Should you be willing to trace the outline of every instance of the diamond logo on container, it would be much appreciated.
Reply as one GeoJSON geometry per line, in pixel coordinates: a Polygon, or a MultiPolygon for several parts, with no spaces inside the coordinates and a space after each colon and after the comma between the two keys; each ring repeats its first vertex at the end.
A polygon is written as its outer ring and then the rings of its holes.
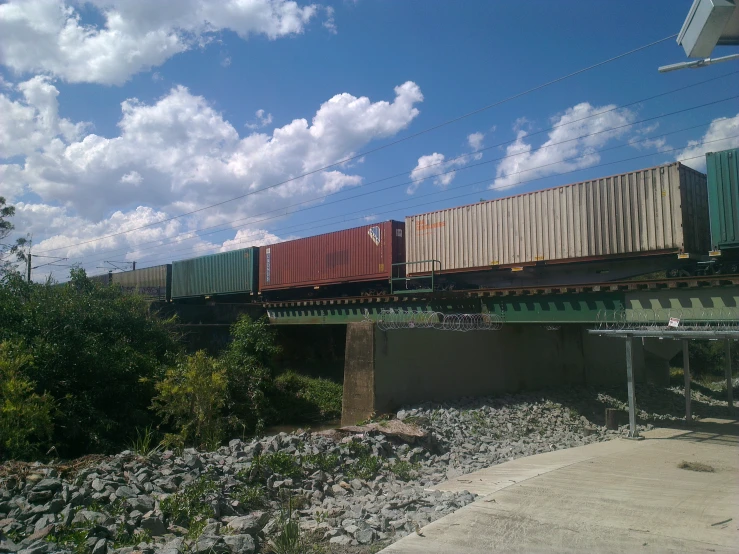
{"type": "Polygon", "coordinates": [[[380,242],[380,227],[378,226],[373,226],[368,229],[368,234],[374,243],[378,246],[379,246],[380,242]]]}

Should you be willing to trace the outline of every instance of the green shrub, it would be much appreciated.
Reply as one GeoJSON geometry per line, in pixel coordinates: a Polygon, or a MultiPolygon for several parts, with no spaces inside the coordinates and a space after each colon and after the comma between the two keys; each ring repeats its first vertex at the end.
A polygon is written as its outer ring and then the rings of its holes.
{"type": "Polygon", "coordinates": [[[33,392],[35,384],[25,377],[24,373],[29,373],[33,360],[20,343],[2,342],[0,346],[0,458],[24,458],[38,456],[39,446],[47,446],[53,432],[52,414],[54,405],[53,400],[48,394],[39,395],[33,392]]]}
{"type": "Polygon", "coordinates": [[[255,457],[253,463],[259,471],[264,474],[276,474],[287,477],[294,478],[300,478],[303,474],[303,470],[295,457],[284,452],[274,452],[255,457]]]}
{"type": "Polygon", "coordinates": [[[213,495],[219,491],[219,483],[210,476],[205,475],[187,485],[180,491],[162,500],[160,507],[163,514],[171,522],[189,529],[188,535],[192,538],[197,537],[209,518],[214,515],[210,500],[213,495]]]}
{"type": "Polygon", "coordinates": [[[192,355],[181,358],[175,366],[167,370],[164,379],[156,384],[157,395],[153,401],[154,408],[162,417],[164,422],[173,424],[183,444],[203,445],[210,448],[217,446],[223,436],[224,420],[221,412],[227,401],[227,380],[226,371],[218,361],[210,357],[203,351],[199,351],[192,355]]]}
{"type": "Polygon", "coordinates": [[[162,320],[152,313],[146,300],[136,295],[124,294],[118,287],[105,287],[87,279],[83,270],[73,270],[71,283],[60,285],[26,283],[17,275],[8,276],[0,287],[0,340],[22,340],[33,359],[33,373],[25,376],[35,384],[37,394],[48,393],[56,402],[52,443],[64,458],[88,453],[117,451],[130,440],[133,429],[145,427],[153,423],[153,414],[148,410],[154,393],[154,382],[162,369],[180,349],[172,320],[162,320]]]}
{"type": "Polygon", "coordinates": [[[244,314],[231,328],[231,342],[221,358],[228,375],[228,386],[229,398],[228,411],[244,428],[259,434],[263,431],[266,422],[270,417],[272,410],[269,399],[269,393],[273,385],[273,357],[281,350],[276,343],[274,332],[264,318],[256,321],[244,314]]]}
{"type": "Polygon", "coordinates": [[[341,418],[343,388],[341,384],[322,378],[315,378],[301,375],[293,371],[288,371],[275,378],[275,389],[274,402],[282,420],[291,422],[322,421],[341,418]]]}

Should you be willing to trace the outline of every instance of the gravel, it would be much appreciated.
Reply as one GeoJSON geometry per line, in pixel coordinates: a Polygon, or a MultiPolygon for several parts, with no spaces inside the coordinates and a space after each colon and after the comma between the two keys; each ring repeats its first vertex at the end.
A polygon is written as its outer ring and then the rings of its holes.
{"type": "MultiPolygon", "coordinates": [[[[144,456],[128,451],[104,459],[92,458],[89,463],[47,465],[10,463],[0,468],[0,551],[33,554],[52,552],[89,552],[96,554],[208,552],[260,552],[293,521],[308,544],[320,543],[325,552],[359,553],[390,543],[476,500],[474,494],[431,491],[433,486],[445,480],[515,458],[612,439],[627,430],[609,431],[602,426],[606,407],[625,408],[625,390],[579,387],[482,398],[466,398],[442,404],[427,403],[399,410],[397,419],[423,432],[392,434],[393,424],[378,422],[369,430],[282,433],[249,441],[235,440],[213,452],[183,451],[156,451],[144,456]]],[[[641,430],[682,420],[684,416],[682,389],[643,386],[636,389],[641,430]]],[[[693,410],[697,417],[725,416],[726,405],[721,392],[704,387],[693,391],[693,410]]]]}

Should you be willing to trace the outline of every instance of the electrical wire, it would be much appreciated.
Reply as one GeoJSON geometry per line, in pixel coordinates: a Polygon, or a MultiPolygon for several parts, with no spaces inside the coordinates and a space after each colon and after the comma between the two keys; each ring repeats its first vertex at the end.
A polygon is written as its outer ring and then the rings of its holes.
{"type": "Polygon", "coordinates": [[[299,179],[374,153],[407,141],[465,119],[526,95],[628,56],[646,49],[676,37],[677,33],[628,51],[536,86],[441,123],[427,128],[407,136],[352,156],[346,157],[338,161],[256,190],[216,203],[145,225],[73,244],[53,248],[42,252],[49,252],[99,241],[168,222],[241,199],[271,189],[275,188],[299,179]]]}
{"type": "MultiPolygon", "coordinates": [[[[617,164],[682,150],[684,148],[680,147],[647,154],[576,169],[569,171],[539,177],[496,188],[491,190],[505,190],[554,176],[561,176],[599,167],[604,167],[617,164]]],[[[570,161],[590,155],[593,153],[599,153],[627,146],[631,144],[624,144],[570,158],[563,159],[540,166],[529,168],[520,172],[513,173],[509,175],[519,174],[570,161]]],[[[489,178],[441,191],[421,195],[415,198],[422,198],[459,190],[484,183],[489,182],[489,178]]],[[[436,200],[419,204],[414,202],[413,206],[416,207],[435,204],[441,201],[448,202],[448,201],[473,195],[480,195],[479,190],[471,193],[466,193],[441,200],[436,200]]],[[[395,213],[401,210],[406,211],[408,207],[398,209],[397,204],[402,203],[407,201],[392,202],[368,209],[373,209],[386,206],[395,206],[395,208],[373,215],[377,216],[395,213]]],[[[738,134],[709,141],[705,141],[698,143],[692,146],[699,146],[728,140],[739,137],[738,134]]],[[[315,226],[304,230],[306,230],[328,227],[342,222],[341,221],[338,221],[315,226]]],[[[699,155],[675,160],[678,162],[682,162],[703,157],[705,155],[699,155]]],[[[197,253],[199,255],[206,251],[221,248],[220,244],[197,253]]],[[[247,244],[251,241],[242,240],[233,244],[247,244]]],[[[367,211],[366,208],[352,213],[363,213],[367,211]]],[[[161,259],[161,257],[148,260],[150,262],[161,259]]],[[[171,251],[166,255],[170,255],[177,251],[171,251]]],[[[644,140],[651,140],[656,137],[652,137],[644,140]]],[[[343,222],[350,221],[345,218],[343,222]]],[[[355,219],[362,219],[362,217],[354,218],[355,219]]],[[[415,199],[407,199],[410,201],[415,199]]]]}
{"type": "MultiPolygon", "coordinates": [[[[142,242],[136,245],[137,252],[150,249],[138,247],[143,244],[158,243],[152,248],[161,248],[169,245],[196,239],[213,234],[229,231],[283,217],[284,213],[294,207],[319,201],[346,191],[338,191],[264,212],[211,227],[218,229],[205,233],[200,232],[210,228],[181,233],[164,242],[160,239],[142,242]],[[254,218],[279,211],[278,215],[255,220],[254,218]],[[237,227],[232,224],[243,220],[249,220],[244,224],[237,227]],[[193,233],[199,233],[192,236],[173,240],[184,235],[188,235],[193,233]]],[[[548,148],[594,136],[609,133],[646,122],[688,112],[689,111],[739,98],[739,94],[734,96],[647,118],[630,123],[587,134],[550,144],[543,148],[548,148]]],[[[418,183],[420,179],[414,179],[375,190],[352,195],[341,199],[291,211],[290,215],[319,208],[408,185],[418,183]]],[[[450,170],[433,175],[435,177],[478,167],[525,154],[525,152],[519,152],[450,170]]],[[[644,140],[649,140],[700,127],[708,124],[708,122],[664,134],[660,134],[644,140]]],[[[130,251],[130,247],[108,250],[100,255],[104,257],[130,251]]],[[[380,181],[374,181],[361,186],[368,186],[380,181]]],[[[644,141],[633,141],[627,144],[637,144],[644,141]]],[[[93,257],[91,261],[101,260],[93,257]]],[[[80,259],[84,256],[78,256],[74,259],[80,259]]],[[[395,176],[405,175],[405,172],[395,176]]]]}

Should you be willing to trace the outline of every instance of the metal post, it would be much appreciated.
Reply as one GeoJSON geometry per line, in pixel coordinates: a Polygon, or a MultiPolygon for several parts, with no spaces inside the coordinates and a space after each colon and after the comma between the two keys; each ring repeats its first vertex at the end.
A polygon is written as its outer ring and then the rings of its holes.
{"type": "Polygon", "coordinates": [[[635,393],[633,367],[633,355],[632,344],[633,338],[631,335],[627,335],[626,340],[626,355],[627,377],[627,381],[629,408],[629,424],[630,428],[628,436],[631,438],[638,438],[639,436],[636,426],[635,407],[635,393]]]}
{"type": "Polygon", "coordinates": [[[691,404],[691,379],[689,359],[689,343],[688,339],[682,339],[683,361],[684,380],[685,388],[686,421],[687,425],[692,422],[691,404]]]}
{"type": "Polygon", "coordinates": [[[725,373],[727,384],[727,396],[729,415],[734,415],[733,396],[732,370],[731,355],[731,344],[728,338],[725,342],[725,373]]]}

